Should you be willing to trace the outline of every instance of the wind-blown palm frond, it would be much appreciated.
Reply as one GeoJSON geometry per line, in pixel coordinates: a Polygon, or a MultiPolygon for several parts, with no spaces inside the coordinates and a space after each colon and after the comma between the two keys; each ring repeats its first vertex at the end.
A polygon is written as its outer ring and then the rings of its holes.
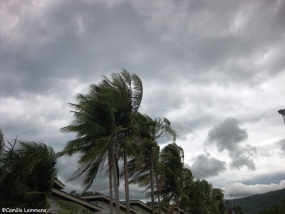
{"type": "Polygon", "coordinates": [[[10,147],[6,148],[3,159],[3,168],[6,170],[1,174],[0,185],[0,205],[3,207],[8,206],[14,206],[26,208],[46,208],[48,205],[48,198],[51,193],[51,191],[57,172],[55,167],[56,161],[56,156],[52,148],[43,143],[20,141],[15,140],[14,144],[10,143],[10,147]]]}
{"type": "Polygon", "coordinates": [[[0,166],[1,168],[2,160],[3,156],[5,151],[4,152],[5,148],[4,137],[2,132],[0,128],[0,166]]]}

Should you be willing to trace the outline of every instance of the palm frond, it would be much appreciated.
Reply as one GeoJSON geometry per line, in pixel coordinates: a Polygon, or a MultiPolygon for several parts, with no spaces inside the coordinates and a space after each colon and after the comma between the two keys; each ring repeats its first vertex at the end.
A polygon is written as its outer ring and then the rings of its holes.
{"type": "Polygon", "coordinates": [[[15,140],[14,143],[9,142],[10,147],[7,147],[5,160],[3,168],[7,169],[1,174],[0,185],[0,201],[4,201],[8,204],[12,202],[26,208],[46,208],[47,204],[47,199],[51,193],[51,191],[57,172],[55,167],[56,161],[56,156],[52,148],[41,142],[25,141],[19,141],[15,140]]]}
{"type": "Polygon", "coordinates": [[[134,86],[133,86],[132,103],[133,107],[136,112],[137,112],[141,103],[143,95],[143,87],[142,82],[138,76],[134,74],[133,73],[132,78],[134,86]]]}

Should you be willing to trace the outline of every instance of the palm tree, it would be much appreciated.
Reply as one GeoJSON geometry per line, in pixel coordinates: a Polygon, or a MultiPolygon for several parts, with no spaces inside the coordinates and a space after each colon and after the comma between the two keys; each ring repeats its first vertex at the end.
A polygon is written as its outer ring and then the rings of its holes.
{"type": "Polygon", "coordinates": [[[1,128],[0,131],[0,174],[3,174],[2,169],[3,171],[2,165],[4,164],[4,160],[3,158],[5,151],[4,135],[3,134],[1,128]]]}
{"type": "MultiPolygon", "coordinates": [[[[114,181],[114,186],[116,202],[116,212],[119,213],[118,176],[118,159],[123,157],[124,162],[126,203],[127,213],[130,213],[128,179],[127,159],[129,155],[135,155],[133,148],[133,144],[139,134],[138,129],[138,125],[135,121],[141,101],[143,92],[142,83],[138,76],[129,73],[124,70],[121,73],[111,74],[112,80],[105,77],[99,85],[91,85],[89,88],[89,93],[85,95],[79,94],[76,97],[77,104],[70,104],[74,109],[72,112],[75,118],[72,124],[61,129],[62,132],[73,132],[77,133],[77,138],[68,142],[66,146],[59,155],[72,155],[76,153],[83,154],[78,161],[79,165],[76,176],[71,179],[73,179],[81,175],[86,172],[86,177],[84,181],[87,190],[92,184],[103,162],[108,158],[109,172],[109,179],[114,181]]],[[[110,191],[110,197],[112,197],[111,190],[110,191]]]]}
{"type": "Polygon", "coordinates": [[[220,197],[223,197],[223,193],[221,196],[220,192],[221,193],[219,189],[213,190],[212,185],[205,180],[196,180],[192,186],[191,187],[189,192],[187,193],[189,198],[189,205],[191,213],[199,213],[203,214],[218,213],[224,213],[224,209],[222,212],[219,208],[219,204],[220,200],[224,200],[220,197]]]}
{"type": "Polygon", "coordinates": [[[2,163],[0,178],[0,207],[13,207],[37,209],[41,208],[45,210],[48,206],[48,197],[50,196],[52,187],[57,174],[57,171],[55,167],[56,161],[56,156],[52,148],[43,143],[20,141],[15,140],[13,144],[9,142],[10,146],[6,146],[0,158],[2,163]]]}
{"type": "Polygon", "coordinates": [[[142,99],[143,92],[143,88],[142,83],[138,76],[134,74],[130,75],[127,71],[123,70],[120,74],[112,74],[112,81],[106,78],[104,79],[103,83],[105,87],[110,89],[114,94],[112,96],[116,98],[114,103],[116,108],[117,122],[117,126],[123,127],[121,131],[117,136],[116,142],[115,142],[120,154],[123,158],[124,166],[125,188],[126,202],[127,213],[130,214],[129,194],[128,169],[127,162],[128,164],[128,156],[138,159],[138,155],[136,147],[139,139],[139,125],[137,121],[138,110],[142,99]]]}
{"type": "Polygon", "coordinates": [[[163,198],[162,204],[168,204],[168,205],[172,202],[174,202],[170,211],[172,212],[175,208],[178,210],[178,214],[180,213],[180,209],[179,204],[181,198],[186,198],[188,197],[185,192],[188,187],[192,185],[193,177],[191,171],[188,169],[184,168],[184,154],[183,149],[176,144],[174,143],[168,145],[161,151],[160,156],[161,162],[163,163],[164,173],[163,178],[164,182],[161,193],[163,198]]]}
{"type": "Polygon", "coordinates": [[[4,141],[4,136],[1,129],[0,130],[0,156],[1,158],[3,151],[4,153],[4,146],[5,148],[4,141]]]}
{"type": "Polygon", "coordinates": [[[218,188],[213,188],[212,193],[213,200],[216,202],[218,210],[219,210],[219,214],[224,214],[225,209],[224,202],[224,197],[223,190],[218,188]]]}
{"type": "MultiPolygon", "coordinates": [[[[151,188],[150,194],[151,198],[152,210],[153,214],[155,212],[154,203],[154,183],[158,184],[158,174],[157,176],[158,169],[158,165],[160,148],[157,142],[158,139],[166,137],[168,138],[172,138],[173,142],[174,142],[176,138],[176,134],[175,130],[171,126],[171,124],[168,119],[164,118],[157,118],[153,119],[146,115],[139,115],[137,121],[139,121],[141,142],[139,146],[140,152],[140,162],[133,160],[129,161],[129,167],[131,172],[130,176],[136,175],[131,182],[132,184],[139,183],[140,186],[147,186],[147,189],[151,188]]],[[[160,198],[158,197],[158,204],[160,204],[160,198]]]]}
{"type": "MultiPolygon", "coordinates": [[[[50,206],[50,203],[48,199],[51,193],[57,173],[57,169],[55,168],[56,160],[56,156],[52,148],[41,142],[25,141],[19,141],[16,139],[12,142],[7,142],[9,146],[5,145],[2,133],[0,131],[0,143],[1,147],[0,160],[2,164],[0,171],[0,207],[18,208],[37,209],[43,209],[47,210],[50,206]]],[[[77,213],[92,214],[91,211],[80,205],[70,202],[62,200],[54,201],[61,209],[56,212],[61,213],[77,213]]]]}

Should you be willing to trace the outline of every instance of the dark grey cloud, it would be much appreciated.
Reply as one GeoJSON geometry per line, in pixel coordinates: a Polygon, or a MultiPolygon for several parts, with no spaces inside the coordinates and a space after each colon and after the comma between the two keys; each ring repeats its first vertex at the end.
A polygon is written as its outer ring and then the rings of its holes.
{"type": "Polygon", "coordinates": [[[230,151],[235,149],[237,145],[248,138],[248,135],[246,130],[239,127],[239,123],[241,123],[235,118],[227,118],[223,121],[222,121],[209,130],[207,141],[210,144],[216,144],[217,147],[220,153],[224,150],[226,150],[230,151]]]}
{"type": "Polygon", "coordinates": [[[249,158],[249,157],[242,154],[237,155],[235,152],[233,155],[232,153],[232,163],[231,161],[230,166],[233,170],[234,168],[239,169],[244,166],[247,166],[249,170],[255,170],[256,168],[255,164],[252,159],[249,158]]]}
{"type": "MultiPolygon", "coordinates": [[[[48,93],[54,82],[49,80],[56,78],[76,78],[82,81],[93,83],[100,81],[102,74],[114,72],[120,72],[123,68],[142,75],[139,76],[145,77],[149,74],[155,74],[165,61],[172,61],[177,60],[184,55],[177,51],[175,46],[160,40],[144,29],[138,15],[134,12],[129,4],[121,4],[115,7],[109,8],[106,5],[97,3],[90,4],[85,2],[69,1],[62,0],[54,4],[49,2],[47,7],[44,7],[42,13],[19,13],[18,17],[19,21],[10,33],[17,38],[13,43],[6,42],[10,38],[0,37],[2,43],[6,43],[1,52],[1,76],[5,79],[1,85],[1,92],[5,95],[18,92],[23,89],[33,93],[48,93]],[[145,63],[153,66],[148,68],[145,63]]],[[[26,7],[21,10],[28,10],[26,7]]]]}
{"type": "Polygon", "coordinates": [[[255,170],[255,164],[251,158],[254,152],[256,154],[256,148],[249,145],[243,146],[239,144],[244,141],[248,138],[248,134],[246,130],[247,129],[243,129],[239,126],[240,122],[235,118],[226,118],[226,119],[217,124],[211,129],[209,130],[207,139],[204,144],[208,145],[215,144],[219,152],[221,152],[225,150],[228,151],[229,155],[232,160],[230,166],[233,170],[234,168],[239,169],[243,166],[247,166],[251,170],[255,170]]]}
{"type": "MultiPolygon", "coordinates": [[[[155,8],[159,5],[155,3],[123,2],[110,7],[98,2],[82,2],[61,0],[54,3],[47,1],[45,6],[39,7],[38,12],[33,11],[37,7],[30,2],[25,6],[14,5],[13,7],[7,3],[8,16],[17,19],[12,28],[8,28],[9,22],[3,27],[11,35],[0,37],[1,45],[1,75],[3,79],[1,86],[1,93],[6,94],[16,93],[23,89],[33,92],[47,93],[53,82],[49,81],[52,77],[60,78],[73,77],[85,82],[91,80],[95,82],[101,79],[99,75],[119,71],[123,68],[139,74],[142,78],[149,79],[150,75],[158,81],[173,80],[187,77],[193,82],[198,81],[207,83],[214,81],[222,83],[239,81],[256,80],[257,75],[255,67],[237,63],[245,58],[254,59],[256,53],[268,50],[260,47],[267,47],[272,51],[272,42],[282,41],[283,26],[279,24],[283,17],[284,4],[276,1],[269,5],[264,2],[255,1],[250,3],[246,2],[232,3],[206,1],[202,3],[182,1],[178,4],[174,1],[166,2],[161,2],[165,9],[159,13],[155,8]],[[187,66],[177,69],[171,67],[172,71],[164,72],[171,65],[178,65],[182,63],[187,66]],[[206,73],[217,77],[208,79],[206,75],[197,75],[197,73],[206,73]],[[157,37],[156,33],[167,35],[170,39],[163,37],[157,37]],[[279,36],[272,40],[272,32],[278,31],[279,33],[273,34],[279,36]],[[11,12],[13,8],[18,8],[16,13],[12,17],[11,12]],[[252,30],[253,22],[256,29],[252,30]],[[210,69],[213,65],[216,69],[210,69]],[[265,34],[270,31],[270,35],[265,34]]],[[[282,67],[283,57],[274,66],[282,67]]],[[[271,71],[276,72],[280,70],[272,67],[271,71]]],[[[283,54],[278,54],[279,58],[283,54]]]]}
{"type": "Polygon", "coordinates": [[[226,169],[226,162],[219,160],[213,157],[209,157],[203,154],[200,154],[202,155],[198,155],[194,160],[194,163],[189,167],[191,170],[193,174],[196,179],[204,179],[212,176],[216,176],[221,172],[225,171],[226,169]]]}
{"type": "MultiPolygon", "coordinates": [[[[145,18],[147,27],[157,33],[159,33],[162,39],[175,42],[179,46],[184,47],[190,62],[192,62],[191,70],[205,74],[210,72],[214,74],[216,78],[210,81],[216,81],[221,84],[225,84],[229,81],[248,83],[250,85],[256,84],[264,81],[267,77],[267,71],[277,71],[269,68],[274,64],[271,60],[264,66],[260,68],[258,73],[255,72],[252,62],[257,61],[264,55],[276,48],[276,43],[283,43],[283,37],[285,30],[285,26],[280,26],[281,20],[284,20],[284,2],[276,0],[272,2],[253,0],[255,1],[240,1],[236,2],[216,1],[203,1],[201,4],[196,1],[181,1],[178,3],[175,1],[166,1],[150,2],[143,4],[140,2],[133,2],[135,8],[141,16],[145,18]],[[164,11],[158,12],[163,5],[164,11]],[[220,72],[226,70],[226,73],[220,72]]],[[[201,76],[200,81],[206,77],[201,76]]],[[[189,77],[193,75],[189,72],[189,77]]],[[[282,71],[279,68],[278,72],[282,71]]]]}

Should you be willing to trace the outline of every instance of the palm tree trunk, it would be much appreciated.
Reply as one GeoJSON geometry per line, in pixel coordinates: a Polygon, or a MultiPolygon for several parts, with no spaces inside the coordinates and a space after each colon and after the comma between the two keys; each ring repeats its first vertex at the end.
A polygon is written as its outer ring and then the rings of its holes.
{"type": "Polygon", "coordinates": [[[156,171],[156,178],[157,192],[158,207],[158,213],[160,214],[161,213],[160,202],[160,188],[158,180],[158,175],[156,171]]]}
{"type": "Polygon", "coordinates": [[[124,152],[124,168],[125,184],[125,188],[126,204],[126,213],[129,214],[130,214],[130,209],[129,194],[129,190],[128,175],[127,159],[127,147],[125,147],[124,152]]]}
{"type": "Polygon", "coordinates": [[[179,198],[180,197],[176,196],[176,202],[177,210],[178,214],[180,214],[179,200],[179,198]]]}
{"type": "Polygon", "coordinates": [[[115,161],[115,156],[112,146],[111,148],[111,153],[112,165],[114,180],[114,187],[115,193],[116,209],[116,214],[120,214],[120,209],[119,198],[118,181],[117,169],[115,161]]]}
{"type": "Polygon", "coordinates": [[[153,179],[153,164],[151,161],[150,166],[150,175],[151,179],[150,177],[151,181],[151,195],[152,209],[152,214],[155,214],[154,199],[154,194],[153,179]]]}
{"type": "Polygon", "coordinates": [[[109,187],[110,193],[109,191],[110,195],[110,214],[113,214],[113,190],[112,186],[113,188],[112,175],[112,163],[110,151],[109,149],[109,155],[108,160],[109,158],[108,162],[109,166],[109,187]]]}

